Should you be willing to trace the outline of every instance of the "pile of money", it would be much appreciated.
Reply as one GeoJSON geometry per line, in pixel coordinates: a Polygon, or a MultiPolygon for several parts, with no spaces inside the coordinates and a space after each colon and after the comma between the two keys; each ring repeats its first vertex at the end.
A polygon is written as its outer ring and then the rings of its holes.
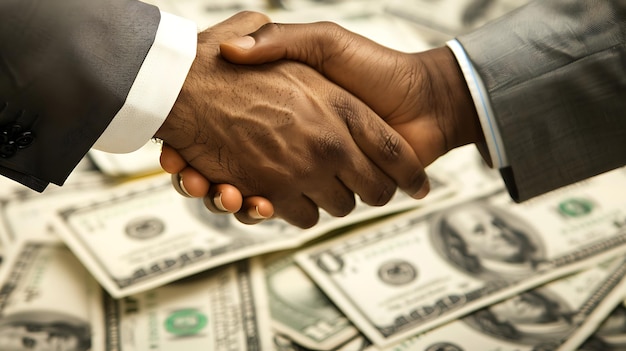
{"type": "Polygon", "coordinates": [[[386,207],[370,207],[359,202],[351,215],[338,219],[322,213],[318,226],[305,230],[296,228],[278,219],[251,226],[239,223],[232,216],[209,213],[200,199],[182,198],[172,187],[168,175],[161,173],[127,179],[111,177],[90,168],[75,172],[65,185],[38,194],[7,181],[0,196],[2,254],[0,270],[0,350],[262,350],[285,351],[326,350],[372,351],[449,350],[618,350],[625,346],[626,250],[626,169],[619,169],[520,204],[512,202],[497,173],[486,166],[472,145],[451,152],[428,168],[433,192],[419,202],[399,192],[386,207]]]}
{"type": "MultiPolygon", "coordinates": [[[[427,168],[432,190],[424,200],[414,200],[399,191],[385,207],[370,207],[358,201],[353,213],[337,219],[321,211],[319,224],[305,231],[277,219],[251,226],[240,223],[230,215],[208,213],[201,199],[182,198],[172,187],[169,176],[158,169],[158,151],[152,147],[125,159],[95,153],[77,168],[63,187],[50,186],[42,195],[5,179],[0,180],[0,351],[37,350],[74,351],[222,350],[241,351],[418,351],[626,350],[626,168],[618,169],[519,204],[511,200],[497,171],[487,167],[473,145],[450,152],[427,168]]],[[[350,28],[376,28],[365,36],[397,33],[403,27],[390,18],[401,17],[444,36],[464,31],[525,1],[466,1],[445,17],[422,16],[424,11],[440,13],[459,2],[443,0],[387,1],[351,0],[318,1],[310,0],[252,1],[153,0],[160,8],[209,24],[230,11],[271,9],[274,18],[310,21],[321,19],[334,20],[350,28]],[[320,18],[332,12],[334,18],[320,18]]],[[[430,45],[424,39],[409,43],[385,42],[389,46],[411,49],[430,45]]]]}

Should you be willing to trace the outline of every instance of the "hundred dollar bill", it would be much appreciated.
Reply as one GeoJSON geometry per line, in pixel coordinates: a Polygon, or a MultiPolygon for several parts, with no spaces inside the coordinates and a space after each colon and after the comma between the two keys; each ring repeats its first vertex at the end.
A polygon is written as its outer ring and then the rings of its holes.
{"type": "Polygon", "coordinates": [[[456,204],[438,203],[397,216],[301,251],[296,254],[296,260],[331,299],[364,334],[377,345],[387,345],[443,324],[485,306],[626,251],[626,174],[619,169],[521,204],[514,204],[507,193],[501,192],[482,198],[456,204]]]}
{"type": "Polygon", "coordinates": [[[623,277],[626,272],[626,260],[621,257],[522,293],[498,303],[474,312],[463,318],[422,334],[409,338],[392,347],[381,349],[387,351],[421,351],[436,350],[459,351],[483,351],[487,350],[510,351],[552,350],[575,350],[597,326],[596,320],[603,321],[619,301],[623,300],[625,284],[623,277]],[[571,342],[573,336],[582,330],[587,335],[581,340],[571,342]],[[590,326],[591,332],[587,332],[590,326]]]}
{"type": "MultiPolygon", "coordinates": [[[[274,351],[318,351],[322,349],[315,347],[311,348],[300,345],[288,336],[274,329],[273,331],[273,343],[274,351]]],[[[331,349],[331,351],[379,351],[374,348],[369,340],[363,335],[359,333],[342,344],[331,349]]]]}
{"type": "MultiPolygon", "coordinates": [[[[616,330],[610,329],[613,324],[617,319],[611,317],[616,317],[616,306],[622,306],[621,303],[626,295],[626,264],[622,263],[625,266],[619,274],[614,274],[614,281],[615,287],[611,289],[610,281],[604,287],[605,291],[597,291],[595,305],[588,302],[587,309],[588,314],[585,319],[584,314],[578,316],[579,327],[573,333],[567,337],[559,347],[557,351],[566,351],[578,349],[580,347],[595,335],[595,339],[598,340],[604,335],[605,337],[616,330]]],[[[621,345],[626,351],[626,343],[621,345]]],[[[610,349],[608,346],[605,351],[610,349]]],[[[616,348],[616,345],[611,346],[616,348]]]]}
{"type": "Polygon", "coordinates": [[[482,194],[489,194],[506,188],[498,170],[489,167],[484,160],[474,145],[466,145],[450,151],[446,154],[436,160],[427,169],[427,174],[444,174],[449,179],[459,185],[459,189],[456,190],[455,197],[460,198],[470,198],[478,196],[482,194]]]}
{"type": "Polygon", "coordinates": [[[359,334],[359,332],[319,289],[311,279],[298,267],[293,259],[292,252],[269,255],[263,258],[263,264],[272,321],[273,326],[279,334],[305,348],[319,350],[334,350],[359,334]]]}
{"type": "Polygon", "coordinates": [[[118,183],[119,179],[104,177],[101,173],[92,171],[72,173],[63,187],[52,185],[43,193],[39,193],[24,187],[12,187],[13,191],[5,193],[0,195],[0,217],[3,225],[0,229],[0,238],[3,242],[12,243],[19,239],[23,239],[56,238],[52,233],[51,227],[51,218],[55,217],[57,209],[79,202],[89,201],[106,195],[108,189],[118,183]]]}
{"type": "Polygon", "coordinates": [[[578,349],[580,351],[621,351],[626,350],[626,307],[620,303],[602,323],[598,328],[578,349]]]}
{"type": "Polygon", "coordinates": [[[400,192],[385,207],[372,207],[359,203],[351,214],[342,218],[334,218],[322,211],[319,223],[313,228],[303,230],[279,220],[268,221],[254,226],[242,224],[231,216],[213,214],[207,211],[201,199],[193,199],[182,197],[172,188],[169,176],[153,176],[119,186],[110,191],[108,198],[100,198],[59,211],[55,219],[55,230],[106,290],[114,297],[118,298],[145,291],[204,270],[248,257],[277,250],[297,247],[332,230],[366,220],[432,203],[454,195],[455,185],[431,176],[432,191],[424,201],[417,201],[400,192]]]}
{"type": "Polygon", "coordinates": [[[106,326],[106,350],[135,351],[158,350],[273,351],[272,345],[269,313],[261,266],[244,260],[215,270],[210,271],[143,293],[116,300],[108,297],[105,304],[106,326]]]}
{"type": "Polygon", "coordinates": [[[116,301],[108,296],[69,250],[58,242],[32,241],[20,241],[16,246],[17,252],[8,261],[0,274],[0,350],[7,351],[47,350],[70,351],[216,350],[259,351],[271,350],[270,320],[262,269],[258,264],[253,267],[246,262],[239,262],[215,271],[207,272],[143,294],[116,301]]]}
{"type": "Polygon", "coordinates": [[[101,288],[69,250],[56,242],[43,242],[19,241],[14,248],[15,252],[3,266],[0,275],[0,350],[15,351],[40,350],[78,351],[103,351],[102,340],[101,288]]]}
{"type": "Polygon", "coordinates": [[[9,237],[7,224],[2,213],[5,205],[8,201],[7,199],[12,198],[16,192],[18,192],[26,188],[18,183],[8,178],[4,177],[0,177],[0,218],[3,218],[0,221],[0,243],[5,247],[12,244],[12,241],[9,240],[9,237]]]}

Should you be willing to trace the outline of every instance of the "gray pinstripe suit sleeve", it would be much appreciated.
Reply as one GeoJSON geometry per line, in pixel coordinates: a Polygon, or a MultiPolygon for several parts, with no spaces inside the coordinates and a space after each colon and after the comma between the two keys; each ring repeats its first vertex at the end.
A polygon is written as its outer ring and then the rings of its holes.
{"type": "Polygon", "coordinates": [[[522,201],[552,190],[625,165],[626,155],[626,0],[537,0],[458,39],[485,84],[510,165],[500,171],[514,200],[522,201]]]}
{"type": "Polygon", "coordinates": [[[134,0],[1,0],[0,5],[0,173],[41,192],[49,183],[61,184],[95,142],[122,106],[147,53],[152,45],[160,19],[159,8],[134,0]]]}

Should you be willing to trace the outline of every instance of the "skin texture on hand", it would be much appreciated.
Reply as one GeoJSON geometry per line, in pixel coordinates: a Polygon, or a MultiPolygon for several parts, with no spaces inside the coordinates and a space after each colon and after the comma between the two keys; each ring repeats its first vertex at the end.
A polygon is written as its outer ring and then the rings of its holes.
{"type": "Polygon", "coordinates": [[[242,64],[260,64],[285,59],[300,61],[309,65],[331,80],[360,98],[409,142],[425,167],[453,148],[484,139],[473,102],[462,74],[452,53],[446,46],[419,53],[408,54],[389,49],[330,22],[307,24],[266,24],[253,34],[221,43],[221,55],[232,62],[242,64]]]}
{"type": "Polygon", "coordinates": [[[237,187],[243,196],[260,195],[272,202],[276,215],[295,225],[307,228],[317,223],[319,206],[332,215],[344,216],[354,208],[354,192],[370,205],[382,205],[389,201],[398,185],[410,194],[420,198],[429,190],[424,170],[409,144],[357,98],[329,82],[311,68],[295,62],[280,62],[257,66],[234,65],[223,60],[219,54],[219,43],[255,30],[269,20],[263,14],[244,12],[199,34],[197,55],[179,97],[166,121],[155,135],[179,153],[188,164],[213,183],[228,183],[237,187]]]}
{"type": "Polygon", "coordinates": [[[191,168],[178,152],[167,145],[163,145],[161,151],[160,162],[163,169],[172,175],[172,185],[182,196],[189,197],[204,198],[204,203],[206,208],[213,213],[226,214],[232,214],[241,222],[247,224],[256,224],[261,222],[274,216],[274,211],[273,206],[270,201],[262,197],[256,196],[251,196],[244,198],[237,188],[229,184],[212,184],[202,175],[192,167],[191,168]]]}

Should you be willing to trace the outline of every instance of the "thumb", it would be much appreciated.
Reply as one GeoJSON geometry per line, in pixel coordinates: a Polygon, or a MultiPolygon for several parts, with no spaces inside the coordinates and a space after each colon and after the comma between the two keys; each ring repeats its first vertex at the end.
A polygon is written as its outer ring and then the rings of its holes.
{"type": "Polygon", "coordinates": [[[276,61],[282,59],[287,59],[299,61],[306,64],[313,63],[316,59],[310,55],[317,55],[323,46],[311,42],[311,34],[307,32],[308,28],[317,24],[303,25],[291,25],[272,23],[268,23],[256,31],[248,35],[231,39],[220,44],[221,55],[227,60],[233,63],[242,64],[259,64],[276,61]]]}
{"type": "Polygon", "coordinates": [[[281,58],[279,54],[277,53],[272,54],[267,51],[255,46],[256,42],[255,38],[249,35],[234,38],[220,44],[220,51],[222,56],[227,60],[233,63],[240,64],[260,64],[275,61],[281,58]]]}
{"type": "Polygon", "coordinates": [[[261,64],[284,59],[298,61],[312,67],[329,79],[358,97],[375,110],[383,118],[395,108],[388,99],[381,98],[381,92],[385,92],[392,96],[396,91],[403,88],[397,84],[407,81],[399,68],[403,62],[403,54],[380,45],[371,40],[352,32],[332,22],[318,22],[307,24],[287,24],[267,23],[253,33],[225,41],[220,44],[221,55],[228,61],[239,64],[261,64]]]}
{"type": "Polygon", "coordinates": [[[377,45],[367,39],[349,31],[332,22],[318,22],[307,24],[289,24],[267,23],[254,32],[245,36],[230,39],[220,44],[221,54],[228,61],[239,64],[259,64],[271,62],[283,59],[298,61],[307,64],[322,73],[340,72],[349,64],[358,63],[366,58],[362,53],[364,46],[372,48],[377,45]],[[330,72],[324,72],[324,67],[338,67],[330,72]]]}

